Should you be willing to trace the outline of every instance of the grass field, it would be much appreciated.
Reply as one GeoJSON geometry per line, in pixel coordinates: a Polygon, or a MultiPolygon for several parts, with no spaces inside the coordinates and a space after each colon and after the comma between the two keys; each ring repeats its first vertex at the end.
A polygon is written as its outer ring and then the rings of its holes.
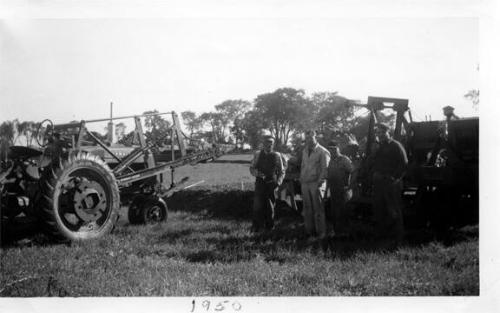
{"type": "Polygon", "coordinates": [[[368,238],[363,238],[357,241],[333,241],[326,252],[302,239],[302,226],[300,216],[285,210],[278,211],[278,222],[275,230],[267,234],[254,234],[249,231],[252,200],[252,179],[244,162],[250,156],[226,156],[216,163],[199,164],[195,167],[185,167],[177,171],[178,177],[191,176],[191,182],[205,181],[197,186],[175,194],[168,202],[170,211],[168,222],[153,226],[131,226],[126,219],[126,207],[122,212],[122,217],[114,232],[98,241],[60,245],[49,244],[44,236],[39,234],[2,248],[1,257],[0,296],[257,296],[298,296],[435,295],[479,295],[479,252],[477,227],[470,227],[457,233],[451,245],[433,241],[431,236],[409,244],[394,251],[386,251],[368,238]]]}

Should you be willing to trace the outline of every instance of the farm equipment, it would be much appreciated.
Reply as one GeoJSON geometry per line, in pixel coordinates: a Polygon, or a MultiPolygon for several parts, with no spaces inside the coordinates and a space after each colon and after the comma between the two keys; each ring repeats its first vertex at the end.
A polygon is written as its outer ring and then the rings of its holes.
{"type": "Polygon", "coordinates": [[[407,99],[369,97],[365,106],[370,112],[369,126],[366,146],[355,188],[359,190],[352,202],[356,205],[367,206],[371,198],[371,179],[368,164],[375,147],[374,126],[379,119],[379,112],[384,109],[392,109],[396,114],[393,137],[402,143],[406,150],[409,162],[407,173],[404,178],[403,198],[406,204],[405,214],[413,220],[407,220],[407,224],[427,225],[440,230],[450,227],[478,223],[479,197],[479,118],[458,118],[454,113],[454,109],[449,106],[442,108],[446,120],[413,122],[407,99]]]}
{"type": "MultiPolygon", "coordinates": [[[[404,178],[403,198],[405,202],[405,212],[408,224],[425,225],[440,229],[468,224],[478,223],[479,201],[479,118],[458,118],[451,107],[442,108],[446,119],[442,121],[433,121],[413,122],[407,99],[376,97],[368,97],[367,104],[354,104],[366,108],[370,113],[364,151],[360,151],[355,155],[349,155],[356,167],[351,182],[353,190],[353,197],[348,204],[355,215],[365,217],[371,216],[372,188],[369,165],[371,157],[376,150],[375,125],[380,119],[380,111],[387,109],[394,111],[396,115],[393,138],[401,142],[406,150],[409,161],[407,173],[404,178]]],[[[280,199],[286,201],[294,209],[301,208],[295,200],[300,198],[300,186],[297,181],[299,167],[292,162],[281,190],[280,199]]]]}
{"type": "Polygon", "coordinates": [[[447,119],[442,122],[431,121],[425,122],[415,122],[410,124],[410,134],[406,143],[407,148],[410,153],[410,162],[408,172],[408,180],[417,188],[415,201],[417,214],[423,222],[428,223],[440,229],[455,226],[477,223],[479,218],[479,118],[459,118],[454,115],[452,107],[446,107],[442,109],[447,119]]]}
{"type": "Polygon", "coordinates": [[[167,219],[167,206],[163,198],[168,197],[182,188],[187,181],[187,177],[178,182],[174,180],[175,168],[189,164],[194,164],[219,157],[224,151],[215,145],[198,151],[186,147],[176,112],[169,112],[137,116],[115,117],[110,120],[135,119],[135,129],[131,139],[139,141],[131,146],[118,146],[103,142],[96,134],[87,129],[87,124],[106,121],[111,119],[84,120],[80,122],[55,125],[49,120],[43,121],[38,129],[41,149],[18,146],[10,146],[9,157],[2,164],[0,179],[1,198],[0,203],[2,227],[20,218],[41,224],[44,231],[57,241],[86,240],[102,237],[113,229],[118,218],[121,203],[130,203],[128,217],[131,224],[156,223],[167,219]],[[170,115],[172,119],[172,126],[155,140],[147,141],[142,128],[141,118],[155,115],[170,115]],[[169,158],[158,151],[158,143],[169,143],[169,158]],[[165,181],[169,173],[170,185],[165,181]]]}

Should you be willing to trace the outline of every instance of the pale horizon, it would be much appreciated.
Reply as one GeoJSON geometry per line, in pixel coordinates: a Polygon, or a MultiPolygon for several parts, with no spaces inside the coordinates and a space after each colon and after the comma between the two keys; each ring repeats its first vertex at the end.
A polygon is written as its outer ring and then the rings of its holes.
{"type": "Polygon", "coordinates": [[[408,98],[414,120],[424,120],[428,114],[434,119],[442,119],[442,106],[453,105],[458,116],[471,116],[479,114],[464,96],[470,89],[479,89],[479,27],[477,18],[371,18],[315,19],[285,18],[247,19],[74,19],[2,20],[0,26],[1,47],[0,64],[3,70],[0,79],[1,118],[40,121],[48,117],[57,123],[75,120],[109,117],[109,103],[114,102],[114,116],[142,114],[145,110],[209,112],[214,110],[214,106],[228,99],[243,99],[251,102],[260,94],[284,87],[303,89],[309,95],[314,92],[335,91],[348,98],[365,102],[368,96],[408,98]]]}

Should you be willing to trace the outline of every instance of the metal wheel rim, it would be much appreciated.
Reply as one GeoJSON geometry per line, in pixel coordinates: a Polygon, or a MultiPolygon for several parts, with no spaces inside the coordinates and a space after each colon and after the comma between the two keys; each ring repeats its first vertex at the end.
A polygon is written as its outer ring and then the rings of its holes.
{"type": "Polygon", "coordinates": [[[106,181],[105,176],[98,172],[87,167],[77,167],[71,171],[63,181],[60,187],[61,191],[58,198],[57,213],[63,224],[68,230],[74,233],[98,233],[104,228],[111,215],[112,207],[111,190],[106,181]],[[74,188],[71,184],[71,181],[78,177],[86,179],[95,184],[98,184],[103,192],[99,194],[101,198],[105,203],[105,207],[104,210],[99,210],[100,212],[96,218],[92,218],[89,220],[84,220],[77,214],[73,200],[74,198],[74,188]]]}
{"type": "Polygon", "coordinates": [[[159,205],[153,205],[146,210],[145,215],[145,219],[147,223],[156,223],[161,222],[164,216],[163,210],[161,206],[159,205]]]}

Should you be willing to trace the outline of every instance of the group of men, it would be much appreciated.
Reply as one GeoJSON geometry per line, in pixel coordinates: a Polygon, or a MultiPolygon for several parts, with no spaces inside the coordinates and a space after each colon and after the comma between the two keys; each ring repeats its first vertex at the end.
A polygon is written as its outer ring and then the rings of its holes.
{"type": "MultiPolygon", "coordinates": [[[[346,156],[341,153],[338,143],[333,141],[329,142],[327,148],[319,144],[316,138],[316,131],[310,130],[305,132],[305,145],[301,153],[300,180],[303,208],[302,213],[304,220],[305,235],[312,240],[324,240],[327,236],[341,233],[346,234],[349,230],[349,219],[346,210],[346,204],[352,196],[351,181],[351,175],[354,169],[352,161],[346,156]],[[325,209],[324,202],[328,190],[330,194],[330,206],[325,209]],[[331,224],[326,221],[326,210],[328,210],[333,220],[331,224]]],[[[378,148],[371,160],[370,172],[372,176],[373,206],[375,220],[377,227],[377,235],[382,238],[392,240],[397,245],[402,243],[404,235],[401,194],[402,190],[402,181],[408,161],[405,150],[399,142],[391,138],[388,125],[378,123],[375,133],[378,140],[378,148]]],[[[266,135],[263,139],[263,148],[255,154],[250,167],[251,174],[256,177],[252,227],[253,231],[270,230],[274,227],[274,210],[278,188],[284,180],[286,165],[280,154],[274,151],[274,138],[266,135]]]]}

